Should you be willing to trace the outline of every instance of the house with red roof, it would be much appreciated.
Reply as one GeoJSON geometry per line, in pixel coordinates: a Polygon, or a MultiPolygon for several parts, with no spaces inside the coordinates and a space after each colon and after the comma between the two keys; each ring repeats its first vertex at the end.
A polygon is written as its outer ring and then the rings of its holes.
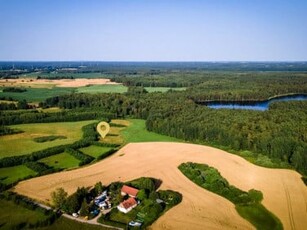
{"type": "Polygon", "coordinates": [[[137,201],[132,197],[131,197],[126,200],[120,203],[117,207],[118,210],[124,213],[128,213],[130,211],[135,207],[137,206],[137,201]]]}
{"type": "Polygon", "coordinates": [[[139,191],[138,189],[125,185],[124,184],[121,190],[121,195],[123,196],[127,195],[134,198],[135,196],[136,198],[137,194],[139,191]]]}

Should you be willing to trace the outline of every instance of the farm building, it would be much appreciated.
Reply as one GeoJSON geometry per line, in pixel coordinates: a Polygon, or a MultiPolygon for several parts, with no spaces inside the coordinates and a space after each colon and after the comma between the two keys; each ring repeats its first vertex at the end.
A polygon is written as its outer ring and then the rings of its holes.
{"type": "Polygon", "coordinates": [[[121,203],[117,206],[118,210],[124,213],[128,213],[130,211],[135,207],[137,206],[137,201],[133,198],[131,197],[121,203]]]}
{"type": "Polygon", "coordinates": [[[121,190],[121,194],[122,196],[129,195],[131,197],[136,197],[138,192],[139,192],[139,190],[129,186],[125,185],[124,184],[121,190]]]}

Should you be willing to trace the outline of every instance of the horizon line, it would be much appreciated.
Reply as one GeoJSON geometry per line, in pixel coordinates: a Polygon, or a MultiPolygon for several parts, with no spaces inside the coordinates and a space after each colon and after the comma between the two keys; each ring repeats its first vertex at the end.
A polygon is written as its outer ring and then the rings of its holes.
{"type": "Polygon", "coordinates": [[[99,62],[104,63],[102,62],[108,63],[112,62],[113,63],[160,63],[279,63],[281,62],[290,63],[307,62],[307,60],[270,60],[244,61],[240,60],[230,61],[221,60],[217,61],[210,61],[206,60],[202,61],[180,61],[174,60],[170,61],[166,60],[158,61],[151,61],[145,60],[147,61],[135,60],[86,60],[0,60],[0,62],[99,62]]]}

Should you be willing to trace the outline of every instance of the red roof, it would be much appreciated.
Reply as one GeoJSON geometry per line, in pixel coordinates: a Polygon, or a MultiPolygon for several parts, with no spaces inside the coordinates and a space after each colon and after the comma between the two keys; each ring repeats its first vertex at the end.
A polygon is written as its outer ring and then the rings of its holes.
{"type": "Polygon", "coordinates": [[[126,209],[127,209],[137,204],[137,201],[133,198],[131,197],[121,203],[122,206],[126,209]]]}
{"type": "Polygon", "coordinates": [[[121,192],[128,194],[128,195],[136,197],[136,196],[139,191],[139,190],[129,186],[125,185],[124,184],[121,190],[121,192]]]}

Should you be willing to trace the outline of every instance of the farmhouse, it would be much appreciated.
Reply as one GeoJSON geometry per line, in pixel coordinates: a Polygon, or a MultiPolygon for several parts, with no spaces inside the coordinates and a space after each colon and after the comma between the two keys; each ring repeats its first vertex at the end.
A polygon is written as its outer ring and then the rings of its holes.
{"type": "Polygon", "coordinates": [[[137,201],[133,198],[131,197],[121,203],[117,206],[118,210],[124,213],[128,213],[130,211],[135,207],[137,206],[137,201]]]}
{"type": "Polygon", "coordinates": [[[136,198],[138,191],[139,193],[139,190],[129,186],[125,185],[124,184],[121,190],[121,194],[122,196],[129,195],[129,196],[134,198],[135,196],[136,198]]]}

